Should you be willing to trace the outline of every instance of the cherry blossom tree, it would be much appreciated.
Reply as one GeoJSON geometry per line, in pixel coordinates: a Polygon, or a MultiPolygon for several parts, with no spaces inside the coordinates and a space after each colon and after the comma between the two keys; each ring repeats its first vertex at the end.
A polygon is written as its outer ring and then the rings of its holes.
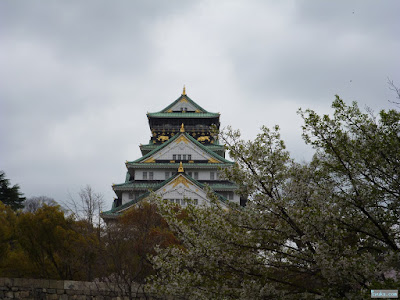
{"type": "Polygon", "coordinates": [[[298,163],[291,159],[280,136],[278,127],[271,129],[263,127],[254,141],[243,141],[239,132],[229,128],[220,135],[236,164],[230,169],[225,170],[225,176],[239,186],[238,192],[249,199],[245,209],[229,203],[229,209],[223,208],[215,198],[211,207],[200,208],[189,205],[185,210],[185,216],[170,203],[158,200],[159,211],[182,244],[177,246],[160,249],[152,259],[157,275],[151,277],[149,288],[156,293],[184,299],[300,299],[330,298],[335,299],[369,297],[370,288],[395,288],[399,283],[400,259],[399,243],[400,233],[400,112],[393,110],[381,111],[377,117],[361,111],[355,102],[349,107],[337,96],[332,105],[334,115],[318,115],[314,110],[298,110],[304,120],[303,135],[305,142],[313,146],[316,152],[310,163],[298,163]]]}

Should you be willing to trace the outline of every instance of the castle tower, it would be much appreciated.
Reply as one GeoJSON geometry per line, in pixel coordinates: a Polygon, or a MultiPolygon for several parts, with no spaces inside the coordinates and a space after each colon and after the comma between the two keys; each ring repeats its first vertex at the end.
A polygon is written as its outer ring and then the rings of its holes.
{"type": "Polygon", "coordinates": [[[212,113],[205,110],[187,96],[184,88],[181,96],[161,111],[147,114],[151,133],[151,137],[148,144],[139,145],[143,156],[136,160],[126,162],[127,172],[125,182],[120,184],[114,184],[113,189],[117,197],[113,203],[112,209],[101,214],[105,220],[116,217],[127,209],[149,196],[150,190],[175,203],[185,206],[188,198],[196,205],[207,205],[209,202],[205,188],[207,184],[222,202],[231,201],[242,205],[239,195],[235,194],[236,186],[232,183],[221,178],[220,173],[221,168],[232,166],[233,162],[226,160],[224,146],[219,144],[218,138],[212,134],[213,128],[219,129],[219,113],[212,113]]]}

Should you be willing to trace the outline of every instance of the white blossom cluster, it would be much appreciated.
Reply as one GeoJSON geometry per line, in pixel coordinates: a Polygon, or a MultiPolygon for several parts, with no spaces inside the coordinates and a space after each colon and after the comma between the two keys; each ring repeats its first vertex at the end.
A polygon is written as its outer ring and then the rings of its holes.
{"type": "Polygon", "coordinates": [[[311,110],[299,111],[304,120],[304,140],[316,148],[316,154],[310,163],[296,163],[291,159],[279,134],[279,128],[270,129],[263,127],[261,132],[254,141],[242,141],[239,132],[228,128],[221,136],[236,164],[230,169],[225,170],[225,177],[239,185],[239,193],[249,199],[246,208],[230,205],[228,210],[221,207],[215,198],[210,207],[196,207],[190,204],[183,210],[168,202],[158,201],[160,212],[182,244],[165,249],[158,249],[157,255],[151,258],[157,273],[149,281],[149,287],[154,293],[171,296],[175,299],[366,299],[373,288],[395,289],[399,286],[400,256],[399,230],[400,208],[400,112],[393,110],[380,112],[378,117],[362,113],[354,102],[350,107],[337,97],[332,106],[334,110],[333,118],[327,115],[320,116],[311,110]]]}

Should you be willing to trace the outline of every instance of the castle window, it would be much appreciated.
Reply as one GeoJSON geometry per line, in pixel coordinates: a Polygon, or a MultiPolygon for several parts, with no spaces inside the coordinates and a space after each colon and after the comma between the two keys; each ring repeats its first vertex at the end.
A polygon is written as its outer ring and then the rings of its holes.
{"type": "Polygon", "coordinates": [[[183,158],[181,159],[186,160],[186,154],[183,154],[183,158]]]}
{"type": "Polygon", "coordinates": [[[168,179],[169,177],[169,172],[165,172],[165,179],[168,179]]]}
{"type": "Polygon", "coordinates": [[[194,172],[194,179],[198,179],[198,172],[194,172]]]}
{"type": "Polygon", "coordinates": [[[229,197],[226,197],[230,200],[233,200],[234,198],[234,193],[232,192],[228,192],[227,195],[229,197]]]}
{"type": "Polygon", "coordinates": [[[214,172],[210,172],[210,180],[214,180],[215,178],[215,173],[214,172]]]}
{"type": "Polygon", "coordinates": [[[176,154],[173,154],[173,160],[176,160],[176,154]]]}
{"type": "Polygon", "coordinates": [[[188,172],[188,174],[191,178],[192,176],[192,172],[188,172]]]}
{"type": "Polygon", "coordinates": [[[154,174],[153,172],[149,172],[149,179],[152,180],[153,180],[154,174]]]}
{"type": "Polygon", "coordinates": [[[179,154],[176,156],[178,157],[178,161],[182,160],[181,159],[181,155],[179,154]]]}
{"type": "Polygon", "coordinates": [[[134,199],[134,192],[129,192],[129,199],[134,199]]]}
{"type": "Polygon", "coordinates": [[[188,154],[188,160],[191,160],[191,154],[188,154]]]}
{"type": "Polygon", "coordinates": [[[143,172],[143,180],[147,180],[147,172],[143,172]]]}
{"type": "Polygon", "coordinates": [[[198,205],[198,199],[193,199],[194,201],[194,205],[198,205]]]}

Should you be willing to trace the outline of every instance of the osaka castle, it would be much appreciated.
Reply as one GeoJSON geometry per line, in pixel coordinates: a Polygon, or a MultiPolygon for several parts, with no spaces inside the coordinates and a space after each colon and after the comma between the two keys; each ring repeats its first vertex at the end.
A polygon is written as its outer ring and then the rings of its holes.
{"type": "Polygon", "coordinates": [[[210,201],[207,196],[206,186],[208,186],[222,202],[233,202],[244,206],[245,200],[235,193],[236,185],[220,177],[220,170],[230,166],[234,163],[226,159],[224,145],[219,144],[218,137],[212,134],[212,127],[220,128],[220,114],[209,112],[204,109],[187,96],[184,88],[181,96],[159,112],[147,113],[151,136],[148,144],[139,145],[143,157],[125,163],[127,170],[124,182],[112,186],[116,195],[111,210],[101,213],[105,220],[114,218],[140,201],[145,200],[152,191],[161,197],[184,207],[189,200],[195,205],[208,205],[210,201]]]}

